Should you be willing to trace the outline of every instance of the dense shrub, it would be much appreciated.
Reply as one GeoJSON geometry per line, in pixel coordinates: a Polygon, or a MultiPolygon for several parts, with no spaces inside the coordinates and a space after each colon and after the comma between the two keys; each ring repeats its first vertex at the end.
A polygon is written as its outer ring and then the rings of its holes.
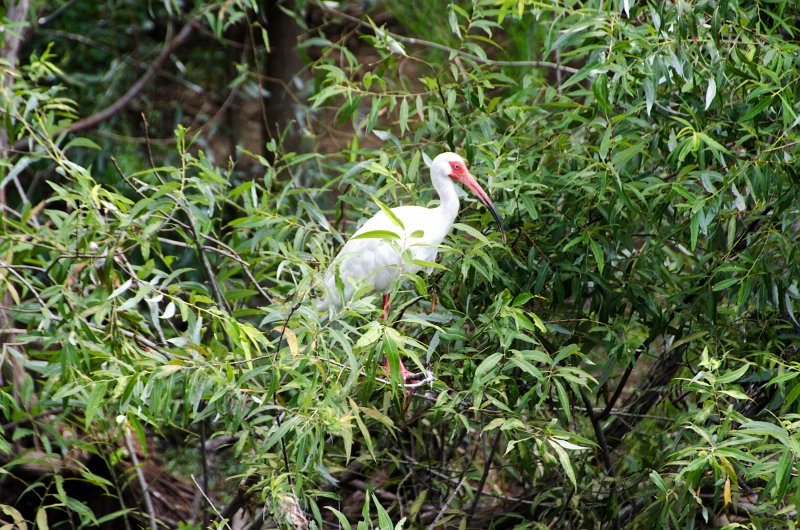
{"type": "MultiPolygon", "coordinates": [[[[299,74],[297,120],[268,141],[262,153],[238,152],[239,164],[215,160],[203,130],[177,126],[171,151],[63,133],[79,114],[80,85],[64,69],[71,59],[35,40],[17,69],[7,63],[2,102],[5,132],[0,267],[3,381],[0,390],[0,489],[16,487],[2,520],[29,519],[29,525],[71,519],[73,525],[143,524],[164,512],[142,493],[150,479],[135,467],[164,449],[187,461],[174,473],[195,476],[194,489],[211,489],[201,503],[219,526],[224,509],[243,501],[274,518],[273,526],[420,527],[606,528],[791,527],[797,521],[798,396],[798,179],[798,7],[791,1],[633,1],[545,2],[478,0],[471,3],[409,2],[341,13],[328,3],[286,4],[305,29],[298,46],[309,66],[299,74]],[[500,210],[509,236],[504,245],[488,211],[468,199],[431,275],[405,278],[392,289],[393,309],[384,321],[379,293],[364,294],[330,317],[314,310],[317,284],[344,239],[382,204],[426,204],[434,198],[425,162],[445,149],[461,152],[500,210]],[[383,355],[430,379],[410,393],[380,369],[383,355]],[[100,508],[74,490],[77,483],[123,501],[100,508]],[[229,445],[208,471],[209,444],[216,439],[229,445]],[[287,135],[298,135],[297,151],[287,149],[287,135]],[[32,179],[47,182],[29,195],[32,179]],[[228,481],[208,486],[213,474],[228,481]],[[133,507],[125,492],[137,488],[133,507]]],[[[143,17],[193,18],[221,36],[243,26],[248,39],[262,38],[254,6],[222,1],[180,15],[171,1],[143,17]]],[[[261,89],[257,62],[240,64],[240,86],[261,89]]]]}

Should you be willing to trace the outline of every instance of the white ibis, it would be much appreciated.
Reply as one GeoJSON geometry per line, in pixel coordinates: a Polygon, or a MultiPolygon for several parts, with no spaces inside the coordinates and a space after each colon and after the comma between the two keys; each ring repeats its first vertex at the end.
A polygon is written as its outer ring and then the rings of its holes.
{"type": "MultiPolygon", "coordinates": [[[[338,308],[351,298],[359,287],[366,286],[370,292],[384,293],[384,318],[388,317],[390,286],[403,273],[416,273],[424,266],[418,262],[435,262],[439,246],[452,227],[460,207],[454,181],[462,183],[487,207],[498,224],[504,242],[505,234],[501,220],[491,199],[470,173],[462,157],[452,152],[445,152],[438,155],[432,162],[430,169],[432,183],[439,196],[440,205],[432,208],[417,206],[400,206],[390,210],[393,216],[382,210],[364,223],[361,227],[344,245],[325,274],[323,285],[323,297],[317,305],[317,310],[324,311],[332,305],[338,308]],[[411,259],[403,259],[404,250],[410,250],[411,259]],[[342,290],[337,288],[337,275],[341,282],[342,290]]],[[[401,361],[400,370],[404,381],[408,373],[401,361]]],[[[384,366],[388,372],[388,365],[385,361],[384,366]]]]}

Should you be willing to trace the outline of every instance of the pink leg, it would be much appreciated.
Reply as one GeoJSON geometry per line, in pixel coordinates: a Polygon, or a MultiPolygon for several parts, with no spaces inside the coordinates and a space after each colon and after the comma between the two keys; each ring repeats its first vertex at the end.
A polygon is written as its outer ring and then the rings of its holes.
{"type": "MultiPolygon", "coordinates": [[[[402,382],[405,385],[407,382],[407,377],[413,374],[413,372],[408,371],[404,365],[401,359],[397,359],[399,360],[399,368],[401,376],[402,382]]],[[[384,357],[383,366],[385,373],[389,376],[391,375],[391,371],[389,363],[388,358],[384,357]]]]}
{"type": "MultiPolygon", "coordinates": [[[[383,313],[382,318],[384,321],[388,320],[389,314],[391,307],[390,298],[390,294],[386,293],[383,297],[383,313]]],[[[407,380],[407,376],[413,374],[406,369],[401,359],[399,359],[399,368],[403,384],[406,384],[407,380]]],[[[383,369],[387,375],[391,375],[391,372],[388,359],[384,356],[383,369]]]]}
{"type": "Polygon", "coordinates": [[[388,320],[389,314],[391,307],[390,299],[390,295],[391,294],[387,293],[383,295],[383,314],[382,318],[384,321],[388,320]]]}

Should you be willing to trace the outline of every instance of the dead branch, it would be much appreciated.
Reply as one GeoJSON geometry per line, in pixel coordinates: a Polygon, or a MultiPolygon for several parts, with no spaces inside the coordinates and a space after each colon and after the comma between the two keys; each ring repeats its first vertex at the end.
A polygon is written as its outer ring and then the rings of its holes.
{"type": "MultiPolygon", "coordinates": [[[[65,133],[74,133],[97,126],[122,110],[129,104],[132,99],[138,95],[163,66],[167,59],[186,41],[193,31],[194,21],[188,21],[175,37],[168,40],[160,53],[145,72],[131,87],[128,91],[113,103],[104,109],[58,130],[54,136],[65,133]]],[[[14,150],[23,150],[30,139],[24,138],[14,144],[14,150]]]]}

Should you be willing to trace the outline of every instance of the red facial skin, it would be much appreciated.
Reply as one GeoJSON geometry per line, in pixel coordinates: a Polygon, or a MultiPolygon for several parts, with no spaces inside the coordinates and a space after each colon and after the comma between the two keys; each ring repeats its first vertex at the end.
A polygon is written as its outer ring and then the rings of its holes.
{"type": "Polygon", "coordinates": [[[505,232],[501,220],[491,199],[488,195],[469,172],[466,166],[463,162],[453,161],[449,162],[451,169],[449,177],[465,185],[488,209],[498,224],[503,242],[505,243],[505,232]]]}

